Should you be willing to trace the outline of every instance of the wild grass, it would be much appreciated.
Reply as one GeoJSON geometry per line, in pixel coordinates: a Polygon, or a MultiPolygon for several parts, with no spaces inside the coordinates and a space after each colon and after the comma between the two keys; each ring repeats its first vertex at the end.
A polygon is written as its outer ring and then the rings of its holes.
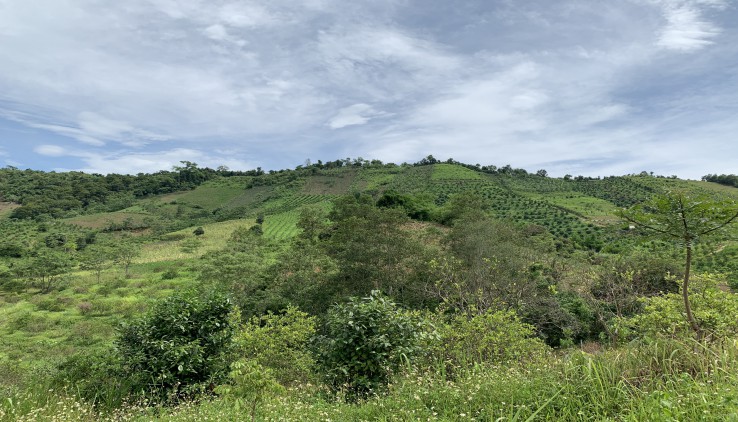
{"type": "Polygon", "coordinates": [[[0,202],[0,219],[8,217],[12,212],[14,209],[19,207],[20,205],[14,203],[8,202],[0,202]]]}
{"type": "MultiPolygon", "coordinates": [[[[496,421],[582,421],[592,420],[653,421],[715,421],[738,420],[738,350],[734,344],[706,348],[691,342],[657,342],[631,345],[594,355],[574,350],[567,355],[551,356],[541,363],[524,367],[479,365],[467,368],[452,380],[431,369],[409,369],[398,375],[385,393],[358,403],[347,403],[311,385],[301,385],[271,397],[257,411],[257,420],[313,421],[324,420],[462,421],[471,420],[496,421]]],[[[215,397],[170,408],[152,407],[131,404],[112,411],[101,411],[72,397],[71,392],[49,390],[42,383],[26,384],[20,389],[1,388],[0,420],[45,420],[218,421],[240,421],[248,418],[248,410],[224,398],[215,397]]]]}
{"type": "Polygon", "coordinates": [[[211,211],[228,203],[244,193],[244,186],[220,185],[206,183],[193,190],[166,195],[160,197],[159,200],[166,203],[171,202],[184,203],[204,208],[211,211]]]}
{"type": "Polygon", "coordinates": [[[108,226],[111,222],[118,224],[122,223],[128,219],[135,225],[140,225],[149,214],[145,212],[134,212],[126,210],[122,211],[84,215],[74,217],[62,220],[67,223],[76,225],[85,228],[100,229],[108,226]]]}
{"type": "Polygon", "coordinates": [[[134,262],[139,264],[182,260],[195,258],[201,256],[207,252],[220,249],[226,246],[228,240],[232,232],[237,228],[241,226],[249,227],[256,222],[252,219],[244,219],[240,220],[232,220],[204,225],[202,226],[205,232],[203,235],[198,237],[202,245],[190,253],[182,250],[182,244],[187,239],[196,237],[193,233],[196,227],[191,227],[167,234],[162,237],[160,241],[145,244],[142,248],[142,253],[134,262]]]}

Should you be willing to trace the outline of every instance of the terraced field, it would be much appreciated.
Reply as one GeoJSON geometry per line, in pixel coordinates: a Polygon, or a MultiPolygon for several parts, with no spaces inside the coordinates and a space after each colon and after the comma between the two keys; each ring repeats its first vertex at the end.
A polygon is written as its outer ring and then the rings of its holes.
{"type": "Polygon", "coordinates": [[[284,240],[289,239],[297,235],[299,231],[297,224],[300,214],[299,210],[294,210],[265,217],[263,228],[264,236],[276,240],[284,240]]]}

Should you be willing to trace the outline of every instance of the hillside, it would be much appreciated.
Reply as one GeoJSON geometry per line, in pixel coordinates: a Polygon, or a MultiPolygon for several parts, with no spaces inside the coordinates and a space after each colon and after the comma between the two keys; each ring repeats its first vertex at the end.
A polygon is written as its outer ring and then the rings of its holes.
{"type": "MultiPolygon", "coordinates": [[[[61,410],[50,403],[55,398],[30,387],[68,388],[79,407],[94,402],[107,413],[135,395],[126,383],[155,395],[142,382],[123,375],[131,360],[114,361],[121,351],[121,328],[157,313],[156,304],[189,292],[223,292],[242,318],[231,322],[239,336],[255,336],[249,318],[269,318],[294,306],[306,312],[298,332],[270,331],[274,341],[289,341],[278,336],[298,336],[301,342],[288,358],[268,348],[259,352],[237,341],[233,347],[273,371],[277,384],[305,390],[278,405],[282,416],[313,399],[339,420],[355,410],[323,399],[336,391],[308,346],[322,330],[329,330],[334,305],[374,296],[374,289],[387,294],[375,306],[398,306],[439,330],[426,336],[418,367],[428,382],[426,394],[451,394],[449,388],[468,388],[479,369],[489,384],[504,372],[515,383],[525,383],[525,374],[515,372],[533,362],[531,356],[549,356],[555,364],[536,367],[552,379],[535,378],[551,395],[572,385],[548,384],[575,363],[565,358],[578,347],[612,348],[600,365],[626,364],[614,356],[626,352],[628,342],[656,335],[662,328],[673,333],[688,333],[680,322],[678,282],[684,273],[684,245],[637,228],[616,213],[676,193],[684,197],[731,207],[738,201],[738,188],[707,182],[645,175],[554,178],[521,170],[424,159],[413,166],[344,159],[266,173],[200,169],[192,162],[178,172],[160,172],[157,175],[111,176],[3,170],[0,186],[0,420],[13,420],[16,401],[26,403],[17,411],[28,417],[34,406],[51,419],[61,410]],[[293,379],[281,378],[286,362],[267,358],[271,353],[289,360],[299,358],[311,362],[293,379]],[[496,324],[510,330],[471,344],[480,328],[469,324],[496,324]],[[653,315],[673,312],[659,321],[644,321],[647,307],[653,315]],[[496,342],[520,344],[504,354],[496,342]],[[95,389],[102,379],[121,380],[95,389]]],[[[695,288],[715,302],[695,301],[695,312],[710,336],[732,336],[733,322],[725,320],[738,287],[737,223],[694,242],[695,288]]],[[[683,372],[643,380],[644,390],[627,390],[628,399],[646,406],[652,392],[679,378],[683,372]]],[[[500,403],[512,397],[482,394],[474,407],[479,414],[499,416],[519,411],[501,404],[501,412],[485,407],[484,400],[500,403]]],[[[547,409],[547,419],[565,414],[533,396],[524,398],[532,407],[518,414],[530,416],[535,408],[547,409]]],[[[400,390],[410,388],[412,374],[396,369],[400,390]]],[[[386,400],[406,400],[406,391],[392,390],[386,400]]],[[[214,373],[208,383],[224,383],[228,372],[214,373]]],[[[219,413],[217,399],[203,408],[219,413]]],[[[461,414],[460,403],[445,405],[461,414]]]]}

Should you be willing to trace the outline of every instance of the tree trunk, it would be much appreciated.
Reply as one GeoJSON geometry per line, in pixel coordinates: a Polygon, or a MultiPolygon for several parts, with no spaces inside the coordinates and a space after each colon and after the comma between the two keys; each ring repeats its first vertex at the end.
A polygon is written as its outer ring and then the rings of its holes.
{"type": "Polygon", "coordinates": [[[686,245],[686,256],[685,271],[682,289],[682,293],[687,319],[697,338],[699,341],[701,338],[701,330],[692,313],[690,300],[689,297],[689,283],[691,266],[692,256],[692,244],[688,241],[686,245]]]}

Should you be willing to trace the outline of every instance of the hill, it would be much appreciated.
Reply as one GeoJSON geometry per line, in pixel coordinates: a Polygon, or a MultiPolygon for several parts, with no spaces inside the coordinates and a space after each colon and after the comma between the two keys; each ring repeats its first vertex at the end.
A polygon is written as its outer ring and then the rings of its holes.
{"type": "MultiPolygon", "coordinates": [[[[684,245],[629,226],[616,212],[674,193],[717,204],[738,200],[738,189],[722,184],[640,174],[599,178],[574,177],[554,178],[509,167],[475,166],[429,158],[412,165],[348,159],[278,171],[233,172],[203,169],[190,162],[178,171],[132,176],[49,173],[3,169],[0,185],[0,337],[0,394],[0,419],[15,418],[9,409],[22,401],[26,417],[48,410],[53,420],[57,398],[48,389],[68,388],[70,398],[111,411],[135,396],[123,384],[158,395],[150,384],[126,377],[126,362],[106,360],[118,356],[121,329],[156,311],[156,304],[186,292],[224,292],[242,317],[236,330],[249,330],[252,316],[263,326],[295,305],[324,325],[329,323],[334,303],[364,309],[349,298],[370,297],[376,289],[389,295],[376,303],[396,303],[439,331],[423,334],[425,351],[416,367],[429,381],[427,394],[452,394],[443,388],[466,388],[480,370],[490,383],[502,376],[501,368],[517,368],[503,376],[522,384],[526,379],[513,374],[545,350],[572,350],[579,345],[625,351],[625,342],[641,338],[662,342],[660,330],[684,334],[676,280],[684,275],[684,245]],[[476,324],[492,324],[509,330],[485,338],[476,324]],[[520,350],[485,349],[493,340],[522,345],[520,350]],[[34,403],[23,394],[36,394],[45,404],[34,403]],[[31,393],[35,382],[45,390],[31,393]],[[643,320],[648,315],[659,315],[660,320],[643,320]]],[[[726,320],[738,283],[736,224],[715,236],[697,240],[694,245],[695,314],[710,335],[732,338],[733,322],[726,320]]],[[[298,389],[339,418],[354,411],[320,400],[332,387],[327,377],[333,369],[319,369],[306,345],[294,345],[296,333],[272,327],[266,342],[286,341],[284,348],[311,362],[300,374],[303,385],[278,376],[286,365],[275,360],[286,350],[259,355],[258,364],[274,369],[280,384],[298,389]],[[323,385],[324,390],[312,390],[304,385],[323,385]]],[[[559,372],[571,374],[573,362],[558,356],[552,366],[535,363],[538,372],[559,380],[559,372]]],[[[640,380],[658,391],[683,376],[679,373],[640,380]]],[[[652,390],[628,390],[629,401],[647,403],[652,390]]],[[[647,370],[638,366],[623,371],[612,369],[624,362],[610,357],[600,363],[616,373],[647,370]]],[[[486,392],[476,411],[501,417],[482,403],[503,399],[486,392]]],[[[561,409],[527,396],[555,420],[561,409]]],[[[536,378],[551,394],[569,387],[536,378]]],[[[256,353],[254,349],[235,342],[240,354],[256,353]]],[[[301,397],[279,409],[304,405],[301,397]]],[[[224,383],[228,375],[221,372],[212,384],[224,383]]],[[[186,353],[185,348],[168,351],[166,357],[186,353]]],[[[445,404],[459,414],[458,404],[445,404]]]]}

